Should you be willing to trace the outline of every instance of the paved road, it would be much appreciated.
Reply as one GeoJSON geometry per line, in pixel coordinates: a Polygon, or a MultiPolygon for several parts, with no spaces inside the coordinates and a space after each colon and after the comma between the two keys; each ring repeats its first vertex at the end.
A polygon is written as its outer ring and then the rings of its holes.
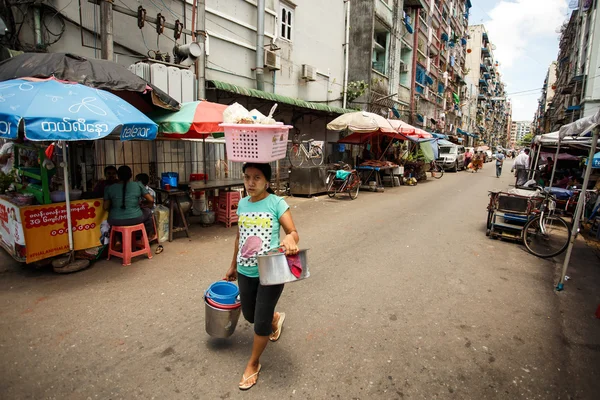
{"type": "MultiPolygon", "coordinates": [[[[231,340],[214,340],[205,335],[202,291],[209,283],[222,277],[230,260],[235,230],[222,228],[196,229],[192,239],[177,239],[151,261],[138,261],[126,269],[117,262],[99,262],[91,269],[66,276],[8,266],[0,275],[0,383],[6,399],[115,399],[146,398],[167,399],[286,398],[309,399],[428,399],[441,398],[464,399],[568,398],[573,392],[559,306],[560,297],[553,293],[554,263],[531,256],[519,245],[485,238],[487,189],[506,187],[510,181],[508,170],[503,178],[495,179],[492,163],[478,173],[448,173],[439,181],[427,181],[415,187],[405,186],[381,193],[360,193],[358,200],[290,199],[303,246],[310,249],[311,279],[286,286],[279,308],[289,314],[281,340],[267,348],[258,385],[243,395],[236,387],[251,349],[252,329],[242,321],[231,340]]],[[[580,392],[575,398],[592,398],[591,393],[580,392]]]]}

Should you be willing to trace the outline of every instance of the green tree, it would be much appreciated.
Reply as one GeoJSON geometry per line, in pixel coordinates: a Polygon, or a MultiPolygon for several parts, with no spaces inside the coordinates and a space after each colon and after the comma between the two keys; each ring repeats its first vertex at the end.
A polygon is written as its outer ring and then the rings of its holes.
{"type": "Polygon", "coordinates": [[[533,140],[534,135],[531,133],[530,133],[526,135],[517,143],[521,146],[526,146],[530,145],[533,140]]]}

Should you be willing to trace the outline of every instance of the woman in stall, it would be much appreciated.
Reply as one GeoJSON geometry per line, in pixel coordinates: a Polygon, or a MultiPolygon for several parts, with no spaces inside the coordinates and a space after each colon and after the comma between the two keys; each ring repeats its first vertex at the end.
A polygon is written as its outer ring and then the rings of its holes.
{"type": "Polygon", "coordinates": [[[239,216],[237,237],[235,242],[234,253],[230,268],[226,273],[225,279],[229,281],[238,280],[242,312],[246,320],[254,324],[254,337],[251,356],[246,366],[239,385],[239,390],[248,390],[257,383],[261,367],[259,360],[269,341],[276,342],[281,334],[286,313],[275,312],[275,308],[285,285],[264,286],[260,284],[257,256],[266,254],[270,249],[282,247],[287,255],[297,255],[299,237],[295,227],[289,207],[283,198],[276,196],[269,187],[272,172],[269,164],[247,163],[242,167],[245,188],[249,195],[239,202],[237,212],[239,216]],[[286,235],[280,240],[280,226],[286,235]]]}
{"type": "MultiPolygon", "coordinates": [[[[152,213],[150,208],[140,208],[140,198],[145,199],[148,203],[152,204],[154,199],[140,182],[132,181],[132,171],[130,167],[126,166],[120,166],[117,171],[118,182],[106,187],[104,194],[104,200],[103,209],[109,211],[108,223],[112,226],[131,226],[143,223],[147,234],[148,238],[152,238],[154,229],[152,218],[152,213]]],[[[119,246],[119,241],[115,244],[119,246]]]]}

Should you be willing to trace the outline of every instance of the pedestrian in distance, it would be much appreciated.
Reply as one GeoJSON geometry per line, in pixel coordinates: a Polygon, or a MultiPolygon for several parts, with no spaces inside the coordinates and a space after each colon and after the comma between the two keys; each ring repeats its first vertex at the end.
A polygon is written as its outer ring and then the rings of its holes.
{"type": "Polygon", "coordinates": [[[473,153],[470,148],[467,148],[467,149],[464,156],[465,157],[464,162],[464,166],[465,164],[467,171],[470,167],[471,161],[473,157],[473,153]]]}
{"type": "Polygon", "coordinates": [[[516,186],[523,186],[527,182],[528,178],[528,174],[527,169],[529,166],[529,155],[531,149],[527,148],[516,157],[511,168],[511,172],[515,172],[516,182],[516,186]]]}
{"type": "Polygon", "coordinates": [[[259,360],[269,341],[275,342],[280,338],[286,313],[275,312],[276,305],[284,288],[284,284],[265,286],[260,284],[257,256],[267,254],[271,249],[283,247],[286,255],[293,255],[298,253],[299,234],[296,230],[289,207],[283,198],[277,197],[269,187],[272,172],[269,164],[247,163],[242,167],[245,189],[249,195],[240,201],[237,209],[238,219],[238,231],[234,249],[233,259],[225,277],[227,281],[238,281],[242,312],[245,319],[254,325],[254,337],[251,355],[243,373],[239,386],[239,390],[248,390],[257,383],[261,367],[259,360]],[[284,230],[285,236],[280,242],[280,226],[284,230]]]}
{"type": "Polygon", "coordinates": [[[496,174],[497,178],[500,178],[502,172],[502,168],[504,160],[505,160],[505,155],[501,152],[499,152],[495,154],[494,157],[496,161],[496,174]]]}

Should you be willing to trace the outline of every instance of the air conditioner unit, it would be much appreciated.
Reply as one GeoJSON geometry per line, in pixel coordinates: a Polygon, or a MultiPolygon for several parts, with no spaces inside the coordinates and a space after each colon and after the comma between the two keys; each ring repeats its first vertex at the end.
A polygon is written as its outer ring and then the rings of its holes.
{"type": "Polygon", "coordinates": [[[400,72],[401,73],[405,73],[409,72],[409,68],[407,64],[401,63],[399,68],[400,72]]]}
{"type": "Polygon", "coordinates": [[[279,54],[277,52],[265,49],[264,52],[264,66],[271,70],[280,70],[281,68],[281,58],[279,54]]]}
{"type": "Polygon", "coordinates": [[[302,68],[302,74],[301,78],[306,80],[309,81],[315,81],[316,79],[316,68],[312,66],[303,63],[302,68]]]}

